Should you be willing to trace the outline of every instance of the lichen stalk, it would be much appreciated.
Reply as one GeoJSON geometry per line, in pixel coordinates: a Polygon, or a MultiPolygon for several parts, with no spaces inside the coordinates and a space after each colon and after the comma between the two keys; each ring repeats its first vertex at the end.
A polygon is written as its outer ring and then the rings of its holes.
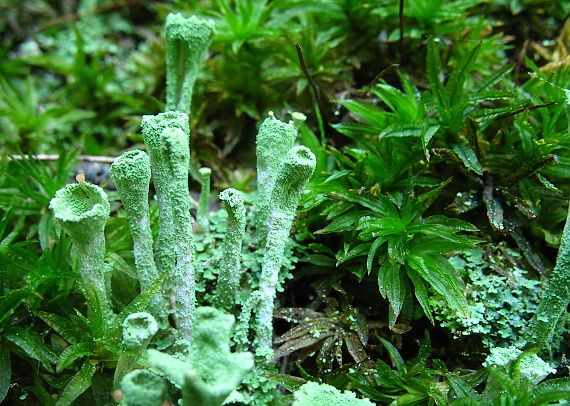
{"type": "Polygon", "coordinates": [[[528,330],[527,336],[527,340],[531,345],[539,347],[543,349],[549,348],[551,339],[560,319],[567,311],[568,304],[570,303],[570,206],[569,208],[566,223],[563,231],[555,267],[550,278],[548,287],[536,313],[531,320],[528,330]]]}
{"type": "Polygon", "coordinates": [[[167,397],[167,385],[163,378],[148,370],[144,369],[137,369],[127,374],[121,381],[121,388],[124,395],[124,399],[122,403],[128,406],[155,406],[162,405],[167,397]]]}
{"type": "Polygon", "coordinates": [[[235,318],[217,309],[210,307],[201,307],[196,310],[196,319],[195,332],[189,354],[185,361],[155,350],[148,350],[148,362],[151,367],[162,371],[174,384],[182,389],[183,406],[221,406],[232,392],[238,387],[244,377],[254,367],[253,354],[246,352],[230,352],[230,335],[235,318]]]}
{"type": "MultiPolygon", "coordinates": [[[[109,303],[105,280],[108,267],[104,262],[105,254],[105,241],[104,228],[110,213],[110,205],[106,194],[99,186],[84,182],[69,184],[57,191],[55,196],[49,204],[54,213],[54,217],[62,222],[62,227],[72,238],[79,261],[80,273],[85,292],[88,297],[88,303],[99,302],[107,310],[109,303]]],[[[89,308],[87,312],[91,313],[93,309],[89,308]]]]}
{"type": "Polygon", "coordinates": [[[120,382],[125,375],[132,370],[138,360],[144,353],[150,341],[158,330],[158,325],[152,314],[142,312],[130,314],[124,321],[123,326],[122,352],[118,360],[114,375],[113,387],[118,388],[120,382]]]}
{"type": "MultiPolygon", "coordinates": [[[[554,269],[550,278],[548,288],[535,315],[531,320],[526,337],[529,345],[546,349],[551,347],[551,340],[555,330],[561,318],[567,311],[568,304],[570,303],[570,205],[569,207],[565,226],[562,234],[561,241],[554,269]]],[[[565,110],[568,122],[568,134],[570,137],[570,90],[565,90],[565,110]]]]}
{"type": "Polygon", "coordinates": [[[201,190],[197,212],[196,218],[198,225],[200,233],[205,234],[209,232],[209,207],[211,168],[200,168],[199,172],[201,179],[201,190]]]}
{"type": "Polygon", "coordinates": [[[145,152],[136,150],[126,152],[117,158],[109,169],[109,173],[120,197],[127,216],[133,240],[133,250],[136,268],[142,290],[146,289],[159,275],[154,260],[153,241],[150,223],[149,194],[149,187],[151,175],[150,159],[145,152]]]}
{"type": "Polygon", "coordinates": [[[167,70],[166,79],[167,83],[166,100],[166,111],[177,111],[189,114],[194,86],[199,68],[215,35],[214,23],[210,20],[201,20],[194,16],[187,19],[178,14],[168,14],[166,22],[166,52],[167,70]]]}
{"type": "Polygon", "coordinates": [[[159,209],[159,226],[156,244],[156,263],[159,274],[166,272],[164,290],[173,310],[173,318],[180,332],[178,340],[180,345],[187,346],[191,338],[193,313],[196,306],[194,264],[194,247],[191,217],[190,213],[191,203],[188,185],[189,141],[188,117],[185,113],[169,112],[151,116],[142,116],[142,133],[149,152],[152,177],[156,191],[159,209]]]}
{"type": "Polygon", "coordinates": [[[285,123],[277,119],[272,112],[269,112],[269,117],[264,120],[260,127],[256,140],[257,172],[258,208],[256,215],[256,234],[259,247],[264,247],[266,240],[268,230],[267,219],[273,203],[270,198],[272,190],[275,184],[279,169],[289,150],[293,147],[297,134],[297,130],[292,123],[285,123]]]}
{"type": "Polygon", "coordinates": [[[228,215],[226,230],[224,235],[223,248],[224,255],[220,263],[219,274],[217,283],[216,300],[217,305],[222,309],[229,312],[234,308],[238,298],[238,293],[241,270],[242,251],[243,239],[245,234],[246,222],[244,201],[239,191],[235,189],[231,188],[223,191],[218,196],[223,202],[228,215]]]}
{"type": "Polygon", "coordinates": [[[279,274],[286,245],[295,215],[297,206],[308,181],[313,174],[316,164],[316,159],[313,153],[307,148],[303,146],[292,147],[288,153],[276,177],[275,184],[271,192],[270,199],[272,203],[272,208],[268,216],[268,232],[262,266],[262,270],[259,290],[261,294],[257,314],[256,338],[257,344],[256,355],[269,359],[273,357],[272,342],[274,301],[279,280],[279,274]]]}

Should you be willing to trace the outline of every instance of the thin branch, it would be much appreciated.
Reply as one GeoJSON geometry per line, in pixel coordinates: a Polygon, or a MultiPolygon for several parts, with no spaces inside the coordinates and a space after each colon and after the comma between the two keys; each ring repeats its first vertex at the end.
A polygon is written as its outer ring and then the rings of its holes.
{"type": "Polygon", "coordinates": [[[400,67],[400,64],[391,64],[380,72],[373,80],[369,83],[368,88],[372,88],[375,83],[386,74],[395,69],[396,69],[400,67]]]}
{"type": "MultiPolygon", "coordinates": [[[[78,161],[88,162],[109,163],[114,163],[115,157],[100,156],[82,155],[78,156],[78,161]]],[[[59,155],[55,154],[34,154],[30,156],[35,160],[42,161],[56,161],[59,159],[59,155]]],[[[20,161],[21,160],[28,159],[28,155],[16,155],[7,157],[7,161],[16,160],[20,161]]]]}
{"type": "Polygon", "coordinates": [[[553,105],[558,103],[554,101],[546,103],[537,105],[529,106],[525,106],[518,109],[514,111],[510,112],[498,117],[498,119],[502,119],[510,117],[520,113],[523,112],[548,106],[553,105]]]}
{"type": "Polygon", "coordinates": [[[316,100],[322,111],[322,106],[319,88],[309,71],[305,62],[300,44],[299,43],[295,43],[296,50],[301,67],[304,74],[308,80],[315,94],[316,100]]]}
{"type": "Polygon", "coordinates": [[[87,11],[83,13],[73,13],[52,19],[36,27],[37,31],[40,31],[53,26],[61,24],[66,22],[75,21],[90,15],[99,14],[135,4],[139,3],[143,3],[144,0],[125,0],[125,1],[94,8],[94,9],[87,11]]]}

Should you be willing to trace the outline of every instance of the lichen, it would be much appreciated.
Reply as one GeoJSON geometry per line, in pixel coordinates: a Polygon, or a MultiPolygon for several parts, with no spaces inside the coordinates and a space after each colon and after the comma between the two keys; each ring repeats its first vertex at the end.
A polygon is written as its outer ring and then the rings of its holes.
{"type": "Polygon", "coordinates": [[[124,398],[122,399],[127,406],[158,406],[163,403],[167,396],[167,385],[163,378],[160,377],[148,370],[138,369],[127,374],[121,381],[121,386],[124,398]]]}
{"type": "Polygon", "coordinates": [[[135,365],[137,361],[143,354],[151,340],[158,330],[158,324],[152,315],[144,312],[133,313],[126,317],[123,323],[123,336],[121,348],[121,354],[118,360],[114,376],[114,388],[118,387],[121,380],[135,365]]]}
{"type": "Polygon", "coordinates": [[[190,215],[191,203],[188,184],[189,146],[189,136],[188,115],[177,112],[168,112],[153,116],[147,115],[143,117],[141,126],[144,140],[150,156],[152,178],[156,191],[159,209],[159,226],[156,247],[156,264],[160,274],[166,272],[167,277],[164,288],[173,310],[173,317],[179,329],[178,343],[183,347],[188,345],[191,337],[193,313],[196,306],[194,264],[194,247],[192,225],[192,220],[190,215]]]}
{"type": "Polygon", "coordinates": [[[217,281],[216,302],[223,310],[231,311],[237,302],[241,267],[242,248],[246,224],[244,200],[238,190],[232,188],[223,190],[219,195],[220,200],[224,202],[225,208],[228,214],[226,231],[224,235],[223,249],[224,255],[220,260],[219,273],[217,281]]]}
{"type": "Polygon", "coordinates": [[[149,193],[149,187],[151,175],[150,159],[144,151],[133,150],[124,153],[116,159],[109,169],[110,176],[113,181],[126,212],[133,241],[133,250],[137,272],[142,290],[146,289],[159,275],[154,261],[153,248],[153,242],[150,224],[149,193]]]}
{"type": "MultiPolygon", "coordinates": [[[[521,380],[524,384],[535,385],[542,381],[550,374],[557,372],[553,367],[535,354],[525,354],[520,361],[520,366],[521,380]]],[[[503,369],[511,363],[515,361],[525,353],[523,351],[515,347],[504,348],[498,347],[496,348],[492,348],[489,355],[484,362],[485,367],[493,366],[503,368],[503,369]]]]}
{"type": "Polygon", "coordinates": [[[545,288],[545,283],[534,279],[527,278],[526,273],[510,260],[517,262],[521,259],[521,255],[511,249],[501,248],[502,252],[494,258],[486,258],[482,249],[465,250],[450,257],[449,261],[458,271],[462,278],[466,283],[466,297],[469,308],[469,318],[462,317],[449,307],[443,298],[434,293],[430,300],[430,304],[436,309],[435,318],[445,327],[449,328],[456,337],[475,335],[482,339],[482,344],[488,347],[516,345],[521,346],[525,344],[524,332],[530,320],[536,312],[540,303],[540,297],[545,288]]]}
{"type": "Polygon", "coordinates": [[[210,20],[201,20],[194,16],[187,19],[178,14],[168,14],[166,22],[166,49],[167,69],[166,82],[167,80],[166,111],[177,111],[186,113],[190,112],[193,90],[199,68],[215,35],[214,23],[210,20]]]}
{"type": "Polygon", "coordinates": [[[268,199],[271,203],[271,209],[266,217],[268,231],[262,265],[262,271],[259,289],[261,293],[257,314],[256,336],[257,344],[257,355],[271,358],[273,354],[272,345],[272,325],[274,304],[279,278],[279,272],[286,245],[299,201],[309,179],[312,175],[316,165],[316,159],[313,153],[307,148],[303,146],[298,146],[290,149],[283,161],[276,175],[275,180],[268,199]]]}
{"type": "Polygon", "coordinates": [[[201,179],[201,189],[198,208],[197,209],[196,218],[200,234],[207,234],[209,231],[209,204],[210,196],[211,168],[199,168],[199,172],[201,179]]]}
{"type": "Polygon", "coordinates": [[[148,361],[151,366],[161,371],[175,384],[182,389],[184,406],[220,406],[237,387],[241,382],[246,373],[253,368],[253,357],[251,353],[231,353],[230,348],[230,336],[232,327],[234,323],[234,317],[212,307],[199,307],[196,311],[193,339],[188,357],[183,361],[164,353],[154,350],[148,350],[148,361]]]}
{"type": "MultiPolygon", "coordinates": [[[[84,182],[69,184],[56,192],[55,196],[50,202],[50,207],[54,213],[54,217],[61,221],[63,229],[72,237],[79,260],[79,268],[84,289],[91,304],[98,302],[105,310],[108,306],[108,290],[106,284],[106,275],[109,267],[104,263],[105,253],[105,241],[104,230],[106,222],[110,214],[110,205],[106,194],[99,186],[84,182]]],[[[89,312],[94,311],[90,305],[89,312]]]]}
{"type": "Polygon", "coordinates": [[[552,338],[563,317],[567,312],[567,307],[570,301],[570,206],[567,217],[560,244],[555,266],[549,280],[549,286],[543,298],[537,311],[528,328],[526,336],[528,343],[543,349],[558,348],[558,343],[552,343],[552,338]]]}
{"type": "Polygon", "coordinates": [[[367,399],[357,399],[355,392],[345,391],[343,392],[328,384],[321,384],[314,382],[308,382],[302,386],[294,394],[294,400],[292,406],[362,406],[372,405],[374,404],[367,399]]]}

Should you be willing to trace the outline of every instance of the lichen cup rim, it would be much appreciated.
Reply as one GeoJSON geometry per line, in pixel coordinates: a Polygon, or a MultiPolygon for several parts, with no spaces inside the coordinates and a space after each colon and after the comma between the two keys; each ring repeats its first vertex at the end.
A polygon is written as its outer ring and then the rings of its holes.
{"type": "Polygon", "coordinates": [[[65,222],[80,222],[87,219],[96,220],[106,220],[110,214],[110,205],[106,194],[102,188],[96,185],[86,182],[67,184],[65,187],[57,191],[54,198],[50,202],[50,207],[54,213],[54,217],[60,219],[65,222]]]}

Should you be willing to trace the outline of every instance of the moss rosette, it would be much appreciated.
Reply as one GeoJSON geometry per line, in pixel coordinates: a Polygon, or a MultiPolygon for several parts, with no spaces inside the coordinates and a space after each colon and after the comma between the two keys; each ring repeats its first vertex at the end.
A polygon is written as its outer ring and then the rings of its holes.
{"type": "Polygon", "coordinates": [[[68,232],[77,243],[89,243],[92,239],[94,234],[103,230],[106,222],[110,214],[110,205],[106,193],[99,186],[84,182],[69,184],[57,191],[55,196],[50,203],[50,207],[54,212],[54,217],[62,221],[64,229],[68,232]]]}

